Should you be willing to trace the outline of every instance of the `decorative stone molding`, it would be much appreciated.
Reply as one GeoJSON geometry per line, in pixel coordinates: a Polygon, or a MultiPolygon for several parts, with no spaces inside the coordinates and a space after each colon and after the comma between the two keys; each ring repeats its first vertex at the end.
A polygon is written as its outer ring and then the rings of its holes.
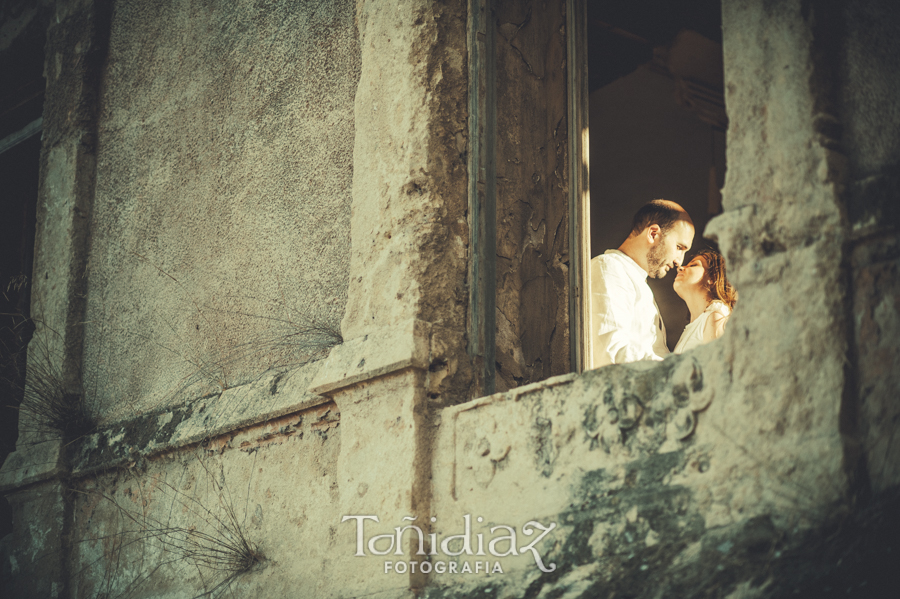
{"type": "Polygon", "coordinates": [[[516,388],[507,392],[494,394],[457,406],[445,409],[441,418],[443,425],[449,428],[453,444],[452,452],[453,460],[450,496],[457,499],[457,481],[461,479],[463,470],[472,470],[474,479],[485,490],[493,479],[498,467],[504,467],[503,462],[518,443],[511,431],[507,420],[495,417],[493,407],[508,402],[516,403],[526,397],[530,398],[551,389],[572,383],[579,375],[570,373],[516,388]],[[460,424],[461,417],[464,423],[460,424]]]}
{"type": "Polygon", "coordinates": [[[599,462],[608,466],[643,455],[680,450],[688,444],[697,424],[698,414],[709,406],[713,398],[712,389],[705,388],[701,366],[695,356],[673,356],[662,362],[646,362],[602,368],[579,375],[568,374],[445,409],[440,419],[449,430],[441,435],[453,448],[444,445],[439,453],[452,455],[449,494],[456,500],[460,495],[459,485],[474,484],[486,491],[500,470],[510,467],[517,471],[518,481],[555,478],[567,468],[568,456],[600,450],[604,455],[599,462]]]}

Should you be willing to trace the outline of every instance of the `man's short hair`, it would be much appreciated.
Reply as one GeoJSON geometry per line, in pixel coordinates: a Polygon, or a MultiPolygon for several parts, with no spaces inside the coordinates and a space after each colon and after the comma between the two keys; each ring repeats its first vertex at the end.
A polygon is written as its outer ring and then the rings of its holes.
{"type": "Polygon", "coordinates": [[[643,206],[638,210],[633,219],[632,234],[638,235],[645,229],[653,224],[657,224],[663,233],[668,232],[678,220],[685,220],[690,222],[690,219],[683,208],[674,202],[661,199],[654,199],[643,206]]]}

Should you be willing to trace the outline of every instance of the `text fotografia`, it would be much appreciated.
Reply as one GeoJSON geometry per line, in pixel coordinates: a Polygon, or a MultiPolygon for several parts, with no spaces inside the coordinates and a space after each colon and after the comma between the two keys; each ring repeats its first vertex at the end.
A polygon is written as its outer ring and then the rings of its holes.
{"type": "MultiPolygon", "coordinates": [[[[403,555],[403,534],[409,531],[418,547],[415,554],[419,556],[431,556],[440,555],[455,557],[463,555],[503,557],[520,555],[530,551],[537,567],[544,572],[553,572],[556,568],[555,562],[545,566],[536,545],[557,526],[555,522],[546,526],[536,521],[530,521],[521,527],[521,534],[532,542],[519,546],[519,535],[515,527],[500,525],[489,528],[491,537],[486,539],[483,533],[471,534],[471,515],[467,514],[463,516],[464,532],[442,537],[439,541],[437,533],[424,533],[420,527],[413,524],[393,528],[395,532],[366,537],[364,522],[370,520],[380,522],[376,515],[343,515],[342,523],[352,519],[356,521],[356,556],[361,557],[368,555],[382,556],[389,555],[403,555]],[[458,550],[450,548],[452,543],[458,550]],[[537,533],[536,538],[529,539],[537,533]]],[[[476,561],[471,566],[466,560],[459,564],[455,561],[445,562],[438,560],[432,565],[431,561],[385,562],[385,573],[393,571],[400,574],[419,571],[427,575],[432,571],[439,573],[502,573],[499,562],[486,560],[476,561]]],[[[418,517],[406,516],[403,521],[414,522],[418,517]]],[[[484,518],[478,517],[477,522],[482,523],[484,518]]],[[[437,518],[431,517],[431,523],[436,522],[437,518]]]]}
{"type": "Polygon", "coordinates": [[[453,574],[488,574],[503,573],[500,563],[494,560],[493,565],[488,561],[475,561],[473,565],[466,561],[459,563],[453,561],[447,562],[439,560],[433,563],[428,561],[417,562],[413,561],[406,562],[402,561],[395,562],[389,561],[384,561],[384,573],[394,572],[398,574],[413,573],[419,572],[425,574],[433,572],[440,574],[448,573],[453,574]]]}

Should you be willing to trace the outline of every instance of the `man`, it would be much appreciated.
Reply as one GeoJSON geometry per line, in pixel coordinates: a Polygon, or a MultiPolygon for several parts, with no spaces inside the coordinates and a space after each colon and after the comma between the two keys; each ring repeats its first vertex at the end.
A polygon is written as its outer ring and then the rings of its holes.
{"type": "Polygon", "coordinates": [[[625,363],[643,360],[660,360],[669,352],[666,345],[665,328],[646,277],[663,278],[669,270],[679,268],[693,241],[694,228],[688,213],[675,202],[658,199],[645,204],[634,216],[632,231],[617,250],[609,250],[591,260],[592,332],[592,369],[614,363],[625,363]]]}

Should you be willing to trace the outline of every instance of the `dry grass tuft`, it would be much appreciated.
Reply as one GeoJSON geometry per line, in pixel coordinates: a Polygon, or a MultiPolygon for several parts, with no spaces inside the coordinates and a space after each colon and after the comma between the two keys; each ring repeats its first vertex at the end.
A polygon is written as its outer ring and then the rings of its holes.
{"type": "Polygon", "coordinates": [[[67,390],[58,373],[45,355],[30,363],[22,402],[18,409],[24,418],[20,418],[20,428],[43,434],[60,435],[67,440],[73,440],[90,433],[96,429],[96,423],[89,414],[82,394],[73,393],[67,390]]]}

